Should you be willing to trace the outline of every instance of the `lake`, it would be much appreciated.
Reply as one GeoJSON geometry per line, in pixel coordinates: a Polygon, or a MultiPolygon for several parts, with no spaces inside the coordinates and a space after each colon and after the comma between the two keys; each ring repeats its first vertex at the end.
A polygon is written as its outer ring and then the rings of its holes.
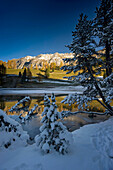
{"type": "MultiPolygon", "coordinates": [[[[40,121],[42,117],[41,114],[43,112],[44,108],[44,100],[43,102],[44,97],[44,93],[30,93],[31,101],[29,105],[29,109],[33,108],[34,104],[38,104],[39,107],[36,109],[36,113],[32,118],[32,119],[28,121],[24,124],[22,125],[24,130],[28,131],[29,134],[31,138],[33,138],[38,134],[40,133],[39,129],[41,125],[40,121]]],[[[91,118],[86,114],[78,114],[76,115],[70,116],[62,121],[64,125],[66,125],[69,131],[73,131],[87,124],[96,123],[106,120],[109,117],[105,116],[98,116],[91,118]]],[[[13,93],[11,95],[11,91],[9,89],[9,93],[0,95],[0,109],[4,110],[8,115],[18,115],[21,113],[13,112],[14,113],[9,112],[9,109],[16,104],[19,100],[23,99],[26,95],[26,94],[20,92],[19,94],[13,93]]],[[[66,97],[66,94],[60,94],[56,93],[56,103],[58,107],[58,111],[60,112],[63,110],[70,111],[72,112],[77,111],[77,106],[74,105],[74,104],[70,106],[68,104],[64,104],[60,102],[66,97]]],[[[26,114],[26,112],[21,111],[24,117],[26,114]]],[[[50,98],[50,93],[48,93],[49,95],[50,98]]]]}

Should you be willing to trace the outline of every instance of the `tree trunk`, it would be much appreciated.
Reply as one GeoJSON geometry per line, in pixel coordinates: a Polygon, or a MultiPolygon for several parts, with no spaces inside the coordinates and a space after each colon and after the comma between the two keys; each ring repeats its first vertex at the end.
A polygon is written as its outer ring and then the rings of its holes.
{"type": "Polygon", "coordinates": [[[113,117],[113,110],[109,103],[107,102],[106,101],[101,89],[100,88],[98,85],[98,84],[94,76],[93,76],[91,68],[88,66],[87,65],[88,71],[89,72],[94,83],[94,85],[99,94],[102,99],[104,103],[107,107],[108,111],[109,109],[110,115],[112,115],[113,117]]]}

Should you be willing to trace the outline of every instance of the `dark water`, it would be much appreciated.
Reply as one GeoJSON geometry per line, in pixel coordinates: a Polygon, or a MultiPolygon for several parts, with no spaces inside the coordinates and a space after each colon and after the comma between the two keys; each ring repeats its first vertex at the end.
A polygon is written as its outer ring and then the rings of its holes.
{"type": "MultiPolygon", "coordinates": [[[[42,111],[43,113],[44,108],[44,104],[43,102],[44,96],[37,96],[33,97],[32,95],[31,101],[29,104],[29,111],[32,107],[33,109],[34,104],[38,104],[39,107],[38,107],[35,112],[37,113],[32,117],[32,119],[28,121],[26,121],[26,123],[22,125],[24,130],[28,131],[29,134],[31,138],[33,138],[38,134],[40,133],[39,129],[41,125],[40,121],[42,117],[41,116],[42,111]]],[[[88,115],[84,114],[79,114],[71,116],[70,116],[62,121],[64,125],[68,128],[69,131],[73,131],[87,124],[95,123],[103,121],[107,119],[107,117],[105,116],[97,116],[93,118],[89,118],[88,115]]],[[[25,116],[27,112],[22,111],[20,112],[16,112],[10,113],[9,110],[12,106],[14,106],[17,102],[25,97],[26,96],[8,95],[9,96],[5,95],[4,96],[0,96],[0,109],[4,110],[9,115],[18,115],[21,113],[25,116]]],[[[59,95],[61,96],[56,96],[56,103],[58,107],[57,109],[61,112],[63,110],[71,111],[72,112],[77,111],[77,107],[74,105],[69,106],[69,105],[62,104],[61,102],[64,98],[66,96],[59,95]]]]}

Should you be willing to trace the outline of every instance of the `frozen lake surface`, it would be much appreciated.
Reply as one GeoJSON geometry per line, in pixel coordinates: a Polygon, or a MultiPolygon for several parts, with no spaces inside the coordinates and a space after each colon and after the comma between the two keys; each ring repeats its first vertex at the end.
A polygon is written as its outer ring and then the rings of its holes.
{"type": "Polygon", "coordinates": [[[33,96],[39,94],[37,95],[41,95],[45,93],[49,94],[53,93],[58,94],[71,94],[75,93],[82,94],[84,90],[85,89],[81,86],[58,86],[60,87],[50,88],[33,88],[35,89],[31,88],[1,88],[0,91],[0,95],[10,95],[10,94],[14,95],[18,94],[19,95],[23,94],[33,96]]]}

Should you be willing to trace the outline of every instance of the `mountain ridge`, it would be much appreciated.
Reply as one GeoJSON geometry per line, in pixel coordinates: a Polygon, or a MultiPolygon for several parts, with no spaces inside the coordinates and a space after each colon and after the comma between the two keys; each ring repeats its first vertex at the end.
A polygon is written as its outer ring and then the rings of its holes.
{"type": "Polygon", "coordinates": [[[30,56],[28,55],[24,57],[22,57],[18,59],[16,59],[8,60],[9,63],[12,63],[12,68],[13,66],[13,62],[14,60],[15,68],[19,69],[23,69],[25,67],[30,67],[34,68],[38,67],[39,68],[43,67],[43,65],[52,65],[50,64],[55,63],[56,66],[61,66],[59,65],[63,64],[63,60],[61,59],[66,58],[72,58],[74,56],[73,53],[61,53],[55,52],[57,53],[49,54],[40,54],[36,56],[30,56]]]}

